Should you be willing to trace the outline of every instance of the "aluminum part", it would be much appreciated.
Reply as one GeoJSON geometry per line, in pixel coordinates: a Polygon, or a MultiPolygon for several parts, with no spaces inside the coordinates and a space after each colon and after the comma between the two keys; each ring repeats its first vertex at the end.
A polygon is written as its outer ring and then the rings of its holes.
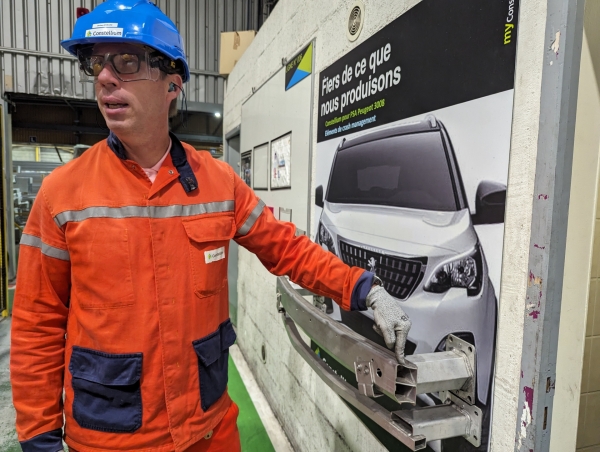
{"type": "Polygon", "coordinates": [[[407,356],[403,365],[397,362],[393,352],[373,343],[344,325],[332,319],[322,310],[323,298],[292,285],[285,277],[279,277],[277,281],[277,309],[282,316],[286,331],[295,349],[327,385],[345,400],[383,428],[412,450],[425,449],[427,441],[463,436],[474,445],[480,446],[483,412],[472,403],[475,396],[475,361],[476,351],[473,345],[453,335],[448,335],[445,352],[407,356]],[[302,339],[298,327],[302,329],[320,348],[332,356],[342,365],[355,373],[358,390],[334,373],[326,362],[320,359],[302,339]],[[437,392],[444,404],[424,407],[415,407],[417,394],[437,392]],[[372,399],[384,395],[403,405],[399,411],[390,412],[372,399]],[[312,303],[304,297],[313,296],[312,303]]]}
{"type": "Polygon", "coordinates": [[[413,435],[404,424],[392,418],[392,414],[376,402],[358,391],[336,375],[326,363],[318,357],[302,339],[298,330],[293,320],[284,314],[283,320],[287,333],[294,348],[328,386],[348,403],[354,407],[413,451],[426,449],[426,438],[421,435],[413,435]]]}
{"type": "Polygon", "coordinates": [[[454,352],[462,356],[470,370],[471,376],[460,389],[454,390],[453,393],[461,399],[470,405],[474,405],[476,400],[475,389],[476,350],[475,346],[453,335],[449,335],[446,342],[446,350],[454,352]]]}

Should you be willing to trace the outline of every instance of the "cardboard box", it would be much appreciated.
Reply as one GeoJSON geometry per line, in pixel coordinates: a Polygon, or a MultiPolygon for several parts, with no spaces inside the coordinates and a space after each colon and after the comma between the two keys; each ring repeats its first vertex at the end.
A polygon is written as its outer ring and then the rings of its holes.
{"type": "Polygon", "coordinates": [[[222,75],[228,75],[232,71],[234,66],[241,57],[254,38],[256,33],[253,29],[249,31],[223,32],[221,34],[221,39],[219,65],[219,73],[222,75]]]}

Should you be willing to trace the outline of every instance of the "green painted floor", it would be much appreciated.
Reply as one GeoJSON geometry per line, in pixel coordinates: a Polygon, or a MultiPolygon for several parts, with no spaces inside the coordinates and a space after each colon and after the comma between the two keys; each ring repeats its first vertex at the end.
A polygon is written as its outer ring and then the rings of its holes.
{"type": "Polygon", "coordinates": [[[275,452],[271,442],[260,418],[232,359],[229,356],[229,373],[228,390],[231,398],[239,407],[240,411],[238,419],[238,428],[240,432],[241,443],[243,452],[275,452]]]}
{"type": "MultiPolygon", "coordinates": [[[[231,397],[240,408],[240,413],[238,419],[238,424],[243,452],[275,452],[272,444],[236,368],[230,356],[229,361],[229,381],[228,388],[231,397]]],[[[15,428],[15,412],[12,402],[12,397],[9,376],[10,326],[10,318],[0,321],[0,452],[20,452],[21,448],[18,443],[15,428]]]]}

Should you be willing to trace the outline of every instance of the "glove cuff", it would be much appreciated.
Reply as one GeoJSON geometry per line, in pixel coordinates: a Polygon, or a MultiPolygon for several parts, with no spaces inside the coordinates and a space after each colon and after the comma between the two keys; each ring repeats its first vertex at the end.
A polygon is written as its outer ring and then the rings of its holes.
{"type": "Polygon", "coordinates": [[[385,290],[382,286],[378,285],[374,285],[370,290],[367,295],[366,299],[366,303],[367,307],[372,308],[380,298],[376,295],[383,291],[385,292],[385,290]]]}

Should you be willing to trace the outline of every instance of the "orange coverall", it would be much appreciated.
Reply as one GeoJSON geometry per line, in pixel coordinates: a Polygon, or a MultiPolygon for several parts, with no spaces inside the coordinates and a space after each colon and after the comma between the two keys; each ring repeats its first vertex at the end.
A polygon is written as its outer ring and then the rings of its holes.
{"type": "Polygon", "coordinates": [[[333,298],[349,310],[352,291],[364,270],[349,267],[304,236],[295,238],[295,225],[278,221],[228,165],[173,138],[173,147],[152,184],[140,166],[112,150],[104,140],[44,179],[22,237],[12,324],[11,377],[19,441],[27,443],[50,433],[60,434],[65,414],[65,441],[79,452],[123,450],[182,451],[199,441],[219,423],[232,404],[226,390],[228,349],[236,339],[228,317],[227,258],[230,238],[254,253],[271,273],[286,276],[312,291],[333,298]],[[186,192],[179,176],[182,159],[190,166],[198,185],[186,192]]]}

